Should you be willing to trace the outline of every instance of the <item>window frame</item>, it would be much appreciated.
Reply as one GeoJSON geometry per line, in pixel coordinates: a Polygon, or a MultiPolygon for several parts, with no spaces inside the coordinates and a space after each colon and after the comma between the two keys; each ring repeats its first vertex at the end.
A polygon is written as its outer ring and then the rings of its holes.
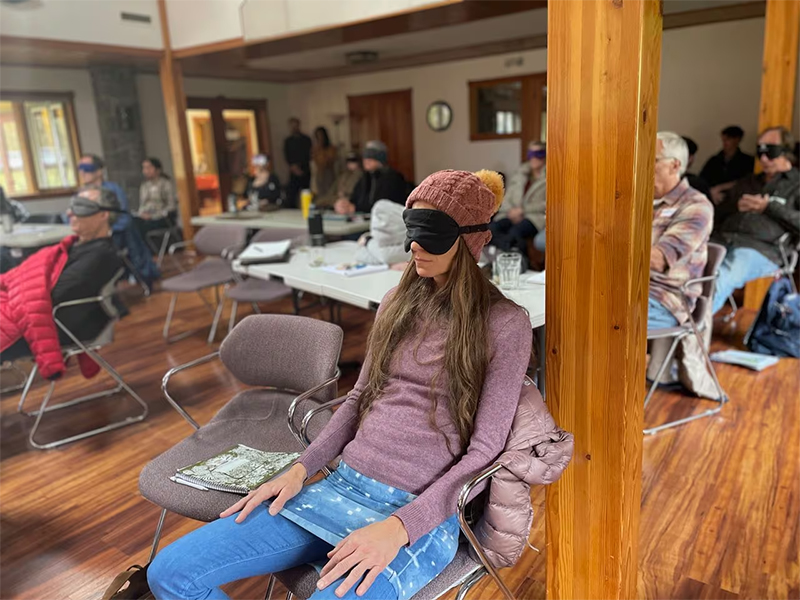
{"type": "Polygon", "coordinates": [[[11,196],[16,200],[23,201],[45,199],[73,195],[77,190],[79,186],[58,188],[41,189],[37,178],[29,130],[22,103],[28,101],[51,101],[63,103],[67,130],[70,137],[70,144],[75,172],[75,181],[79,182],[78,162],[82,154],[79,134],[74,106],[74,92],[11,91],[3,90],[0,93],[0,101],[6,101],[14,103],[15,118],[19,124],[25,172],[35,191],[27,194],[11,196]]]}
{"type": "Polygon", "coordinates": [[[470,141],[501,140],[511,140],[520,139],[525,146],[529,140],[541,139],[541,117],[543,98],[542,90],[547,82],[547,72],[537,73],[523,74],[507,77],[484,80],[468,81],[469,93],[470,141]],[[521,131],[517,133],[500,134],[493,132],[486,132],[482,133],[478,131],[478,94],[480,89],[506,83],[514,83],[521,82],[521,131]]]}

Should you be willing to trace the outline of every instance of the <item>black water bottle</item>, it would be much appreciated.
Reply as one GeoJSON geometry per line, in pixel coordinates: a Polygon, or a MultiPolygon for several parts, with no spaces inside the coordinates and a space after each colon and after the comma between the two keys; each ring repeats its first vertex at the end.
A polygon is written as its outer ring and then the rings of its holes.
{"type": "Polygon", "coordinates": [[[312,204],[309,208],[308,226],[308,230],[312,247],[320,247],[325,245],[325,238],[323,228],[323,220],[321,211],[317,210],[316,206],[312,204]]]}

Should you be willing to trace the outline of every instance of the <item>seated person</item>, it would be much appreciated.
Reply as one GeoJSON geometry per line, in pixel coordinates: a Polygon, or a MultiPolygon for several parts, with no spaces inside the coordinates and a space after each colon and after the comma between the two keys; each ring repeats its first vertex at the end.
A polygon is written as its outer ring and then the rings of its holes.
{"type": "MultiPolygon", "coordinates": [[[[103,288],[123,266],[111,238],[111,221],[122,211],[114,194],[97,186],[83,190],[71,200],[69,213],[70,225],[75,235],[66,237],[58,244],[44,248],[30,257],[20,265],[0,276],[0,319],[4,323],[0,330],[0,361],[6,361],[34,355],[43,377],[49,378],[61,375],[65,369],[59,345],[70,345],[74,341],[53,321],[52,310],[55,305],[72,300],[98,296],[103,288]]],[[[108,323],[108,316],[99,304],[95,303],[62,308],[56,316],[79,340],[94,339],[108,323]]]]}
{"type": "Polygon", "coordinates": [[[384,264],[392,266],[397,265],[404,270],[412,255],[405,250],[406,227],[403,218],[404,207],[388,200],[379,200],[374,205],[371,213],[369,233],[363,234],[359,240],[360,247],[356,257],[356,261],[368,264],[384,264]]]}
{"type": "Polygon", "coordinates": [[[546,192],[546,148],[544,142],[531,142],[527,153],[528,161],[522,164],[510,179],[501,208],[490,226],[492,233],[492,244],[505,252],[514,248],[525,254],[528,240],[533,238],[545,228],[546,192]]]}
{"type": "Polygon", "coordinates": [[[760,175],[746,178],[737,183],[728,196],[716,209],[718,214],[713,240],[726,246],[727,254],[721,266],[714,299],[713,311],[717,312],[724,304],[733,291],[743,286],[749,281],[774,274],[781,264],[780,240],[786,233],[790,234],[790,246],[796,243],[800,232],[800,172],[793,165],[794,157],[791,151],[794,141],[787,128],[769,128],[761,134],[758,141],[758,157],[763,170],[760,175]]]}
{"type": "Polygon", "coordinates": [[[357,152],[349,152],[346,157],[346,168],[337,178],[327,193],[319,196],[315,197],[314,202],[317,208],[333,208],[335,204],[338,200],[349,201],[355,187],[361,178],[363,174],[361,167],[361,159],[357,152]]]}
{"type": "Polygon", "coordinates": [[[247,185],[244,194],[252,203],[253,196],[257,199],[260,210],[264,210],[269,205],[276,205],[280,203],[281,197],[281,187],[280,182],[276,174],[271,171],[271,164],[268,156],[264,154],[257,154],[252,157],[251,161],[254,171],[254,175],[248,179],[247,185]]]}
{"type": "Polygon", "coordinates": [[[710,200],[712,200],[712,196],[710,186],[699,176],[689,172],[695,160],[698,147],[695,141],[691,138],[683,136],[683,138],[687,145],[689,154],[689,159],[686,173],[684,174],[690,186],[703,194],[710,200]]]}
{"type": "Polygon", "coordinates": [[[349,200],[339,199],[333,207],[338,214],[351,214],[355,212],[369,213],[377,200],[386,199],[402,204],[407,199],[407,187],[404,177],[398,172],[387,165],[387,149],[385,143],[378,141],[368,141],[365,146],[362,163],[364,172],[354,189],[349,200]]]}
{"type": "Polygon", "coordinates": [[[754,157],[741,151],[740,144],[744,135],[743,128],[736,126],[730,126],[721,131],[722,151],[708,159],[700,173],[700,177],[711,187],[711,195],[709,199],[718,203],[723,197],[724,193],[731,189],[736,181],[753,173],[754,165],[754,157]]]}
{"type": "Polygon", "coordinates": [[[387,600],[406,599],[433,580],[455,557],[458,547],[457,501],[462,485],[492,463],[504,447],[511,428],[531,350],[531,324],[524,310],[504,297],[475,264],[488,237],[487,225],[498,206],[502,190],[497,173],[450,171],[429,175],[410,196],[407,203],[408,244],[414,257],[400,283],[381,303],[366,350],[367,358],[355,388],[307,450],[287,472],[232,505],[218,519],[199,528],[162,550],[148,567],[149,586],[158,600],[182,598],[228,598],[219,587],[230,581],[265,573],[274,573],[315,561],[327,562],[312,600],[365,598],[387,600]],[[342,460],[334,474],[304,488],[304,482],[341,454],[342,460]]]}
{"type": "Polygon", "coordinates": [[[99,186],[115,195],[122,211],[114,222],[112,229],[112,238],[118,249],[127,249],[129,261],[135,269],[139,278],[149,285],[160,277],[159,271],[153,259],[151,250],[146,244],[143,236],[133,224],[129,209],[127,197],[122,187],[115,183],[105,180],[105,162],[95,154],[86,154],[81,157],[78,167],[82,186],[99,186]]]}
{"type": "MultiPolygon", "coordinates": [[[[703,275],[707,259],[707,246],[713,223],[713,205],[704,195],[692,188],[682,176],[688,162],[688,149],[684,140],[677,134],[670,132],[658,132],[657,137],[654,180],[654,201],[650,263],[650,284],[648,306],[648,329],[674,327],[687,321],[690,317],[681,300],[680,288],[686,281],[703,275]]],[[[694,309],[694,304],[702,289],[699,285],[689,290],[690,309],[694,309]]]]}
{"type": "Polygon", "coordinates": [[[162,229],[169,229],[172,225],[169,219],[169,215],[177,212],[177,204],[175,194],[170,178],[163,170],[161,161],[154,157],[149,157],[142,162],[142,173],[145,179],[140,186],[140,199],[138,212],[134,219],[134,223],[142,236],[146,238],[147,232],[162,229]]]}

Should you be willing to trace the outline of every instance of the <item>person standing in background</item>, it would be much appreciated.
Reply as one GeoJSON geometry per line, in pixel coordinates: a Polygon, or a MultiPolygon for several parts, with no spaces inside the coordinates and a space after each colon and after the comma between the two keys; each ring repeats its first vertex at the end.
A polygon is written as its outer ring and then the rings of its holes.
{"type": "Polygon", "coordinates": [[[737,126],[729,126],[722,130],[721,135],[723,149],[719,153],[708,159],[699,176],[711,187],[711,195],[710,199],[717,204],[724,198],[724,193],[733,187],[736,181],[753,173],[755,160],[753,156],[742,152],[739,147],[744,135],[744,130],[737,126]]]}
{"type": "Polygon", "coordinates": [[[138,213],[134,218],[134,223],[141,235],[146,238],[147,232],[160,229],[170,229],[169,214],[177,211],[177,203],[170,177],[164,173],[161,161],[154,157],[148,157],[142,163],[142,173],[145,179],[140,186],[140,201],[138,213]]]}
{"type": "Polygon", "coordinates": [[[314,140],[312,154],[314,173],[313,172],[312,191],[318,196],[327,195],[336,180],[336,169],[337,151],[335,147],[331,144],[328,133],[325,127],[317,127],[314,132],[314,140]]]}
{"type": "Polygon", "coordinates": [[[290,134],[284,142],[284,154],[290,170],[290,177],[287,189],[286,207],[295,209],[299,204],[299,195],[301,190],[310,188],[310,167],[312,143],[311,138],[300,131],[301,124],[299,119],[294,117],[289,120],[290,134]]]}

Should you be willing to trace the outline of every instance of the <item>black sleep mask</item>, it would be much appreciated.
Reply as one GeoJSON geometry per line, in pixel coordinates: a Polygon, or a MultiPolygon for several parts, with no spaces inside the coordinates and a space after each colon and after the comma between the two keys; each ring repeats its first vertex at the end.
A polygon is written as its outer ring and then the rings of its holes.
{"type": "Polygon", "coordinates": [[[403,217],[407,230],[405,245],[406,252],[410,251],[412,241],[416,241],[426,252],[435,255],[441,255],[447,253],[457,241],[460,235],[488,230],[488,224],[479,224],[462,227],[452,218],[442,211],[426,209],[406,209],[403,213],[403,217]]]}
{"type": "Polygon", "coordinates": [[[128,212],[121,209],[116,199],[102,198],[100,202],[95,202],[90,199],[80,195],[76,195],[71,198],[69,208],[72,213],[77,217],[88,217],[103,211],[115,213],[121,213],[128,212]]]}
{"type": "Polygon", "coordinates": [[[773,160],[779,157],[785,153],[787,149],[780,145],[772,144],[759,144],[757,147],[757,155],[759,158],[763,155],[766,155],[769,159],[773,160]]]}

